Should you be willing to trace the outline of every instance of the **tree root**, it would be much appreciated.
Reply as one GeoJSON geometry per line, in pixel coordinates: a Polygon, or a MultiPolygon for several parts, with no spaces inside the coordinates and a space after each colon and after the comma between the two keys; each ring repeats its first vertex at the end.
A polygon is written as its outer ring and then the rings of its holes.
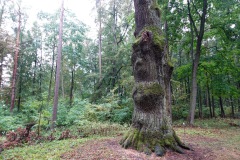
{"type": "Polygon", "coordinates": [[[180,141],[180,140],[174,131],[172,135],[168,134],[164,135],[163,133],[156,131],[155,132],[149,131],[140,131],[137,129],[133,128],[132,127],[122,139],[120,142],[123,148],[130,148],[143,152],[148,155],[152,154],[153,152],[158,156],[164,156],[164,153],[165,155],[167,149],[168,149],[172,150],[181,154],[184,154],[184,149],[190,150],[190,148],[180,141]]]}

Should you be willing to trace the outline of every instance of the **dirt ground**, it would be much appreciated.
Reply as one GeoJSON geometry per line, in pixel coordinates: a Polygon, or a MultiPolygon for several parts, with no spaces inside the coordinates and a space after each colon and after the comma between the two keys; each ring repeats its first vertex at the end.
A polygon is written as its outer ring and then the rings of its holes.
{"type": "Polygon", "coordinates": [[[192,151],[185,150],[185,154],[179,154],[168,150],[164,157],[157,157],[153,154],[150,156],[131,149],[126,149],[122,148],[119,144],[121,137],[111,138],[100,140],[93,140],[89,141],[77,148],[71,151],[66,153],[61,156],[62,159],[80,160],[240,160],[240,148],[237,146],[240,146],[240,138],[236,136],[240,136],[239,132],[223,130],[210,130],[194,128],[194,129],[189,128],[186,134],[182,128],[176,128],[177,133],[180,137],[183,142],[187,144],[191,147],[192,151]]]}

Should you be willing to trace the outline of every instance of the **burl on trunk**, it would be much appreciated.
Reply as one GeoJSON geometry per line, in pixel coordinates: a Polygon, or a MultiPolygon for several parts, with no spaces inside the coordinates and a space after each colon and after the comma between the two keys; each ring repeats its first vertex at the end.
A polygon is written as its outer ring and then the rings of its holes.
{"type": "Polygon", "coordinates": [[[182,143],[175,133],[172,127],[171,108],[171,98],[170,81],[173,68],[165,48],[166,47],[164,37],[161,31],[160,16],[160,10],[156,0],[134,0],[135,12],[135,18],[136,28],[135,33],[136,40],[132,47],[133,48],[132,57],[132,63],[135,82],[135,86],[133,90],[134,110],[132,121],[132,125],[130,129],[122,139],[120,143],[124,148],[132,148],[145,153],[148,154],[155,152],[157,156],[163,156],[167,148],[183,154],[182,148],[190,149],[182,143]]]}

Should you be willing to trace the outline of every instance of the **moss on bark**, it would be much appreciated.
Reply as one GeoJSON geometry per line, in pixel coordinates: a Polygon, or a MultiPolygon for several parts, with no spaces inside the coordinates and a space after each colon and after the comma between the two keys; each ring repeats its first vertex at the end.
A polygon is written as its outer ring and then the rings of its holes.
{"type": "Polygon", "coordinates": [[[132,148],[141,152],[145,152],[146,154],[150,154],[154,151],[157,156],[163,156],[168,148],[170,149],[183,154],[182,148],[187,148],[176,135],[172,128],[171,121],[171,103],[170,82],[173,66],[168,56],[167,43],[165,45],[165,38],[161,30],[160,15],[160,11],[157,0],[151,0],[147,1],[134,1],[136,29],[134,33],[136,40],[133,45],[132,63],[135,82],[135,86],[133,91],[134,109],[131,129],[126,134],[123,138],[120,143],[125,148],[132,148]]]}
{"type": "Polygon", "coordinates": [[[182,143],[178,137],[176,135],[174,131],[173,130],[173,134],[169,134],[165,135],[162,132],[158,131],[142,131],[138,129],[134,128],[131,128],[124,136],[120,142],[121,146],[125,148],[130,148],[143,152],[148,155],[154,153],[158,156],[163,156],[166,152],[167,148],[168,149],[175,151],[179,153],[184,153],[182,149],[182,148],[187,149],[189,149],[186,145],[182,143]]]}
{"type": "Polygon", "coordinates": [[[138,83],[135,85],[135,89],[133,90],[137,90],[136,89],[140,92],[145,95],[163,95],[164,93],[164,92],[161,86],[158,82],[153,82],[149,83],[138,83]]]}
{"type": "Polygon", "coordinates": [[[140,32],[139,36],[138,36],[133,44],[133,47],[135,47],[139,45],[142,41],[143,40],[142,33],[147,32],[151,33],[153,37],[152,36],[152,41],[155,46],[159,46],[157,47],[161,50],[159,51],[163,51],[163,50],[165,43],[165,39],[163,35],[162,36],[160,29],[159,31],[159,27],[153,26],[147,26],[143,28],[140,32]]]}

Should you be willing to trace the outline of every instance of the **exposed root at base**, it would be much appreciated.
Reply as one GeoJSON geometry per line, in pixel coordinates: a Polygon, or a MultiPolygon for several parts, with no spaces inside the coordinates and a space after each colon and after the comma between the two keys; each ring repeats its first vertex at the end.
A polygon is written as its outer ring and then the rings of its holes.
{"type": "Polygon", "coordinates": [[[180,141],[180,140],[174,131],[172,135],[167,134],[165,135],[159,132],[142,132],[134,128],[132,128],[123,138],[120,142],[121,146],[125,148],[130,148],[143,152],[148,155],[152,154],[153,152],[158,156],[164,156],[164,153],[165,155],[167,149],[169,149],[179,153],[182,154],[184,153],[184,149],[190,150],[190,148],[180,141]]]}

